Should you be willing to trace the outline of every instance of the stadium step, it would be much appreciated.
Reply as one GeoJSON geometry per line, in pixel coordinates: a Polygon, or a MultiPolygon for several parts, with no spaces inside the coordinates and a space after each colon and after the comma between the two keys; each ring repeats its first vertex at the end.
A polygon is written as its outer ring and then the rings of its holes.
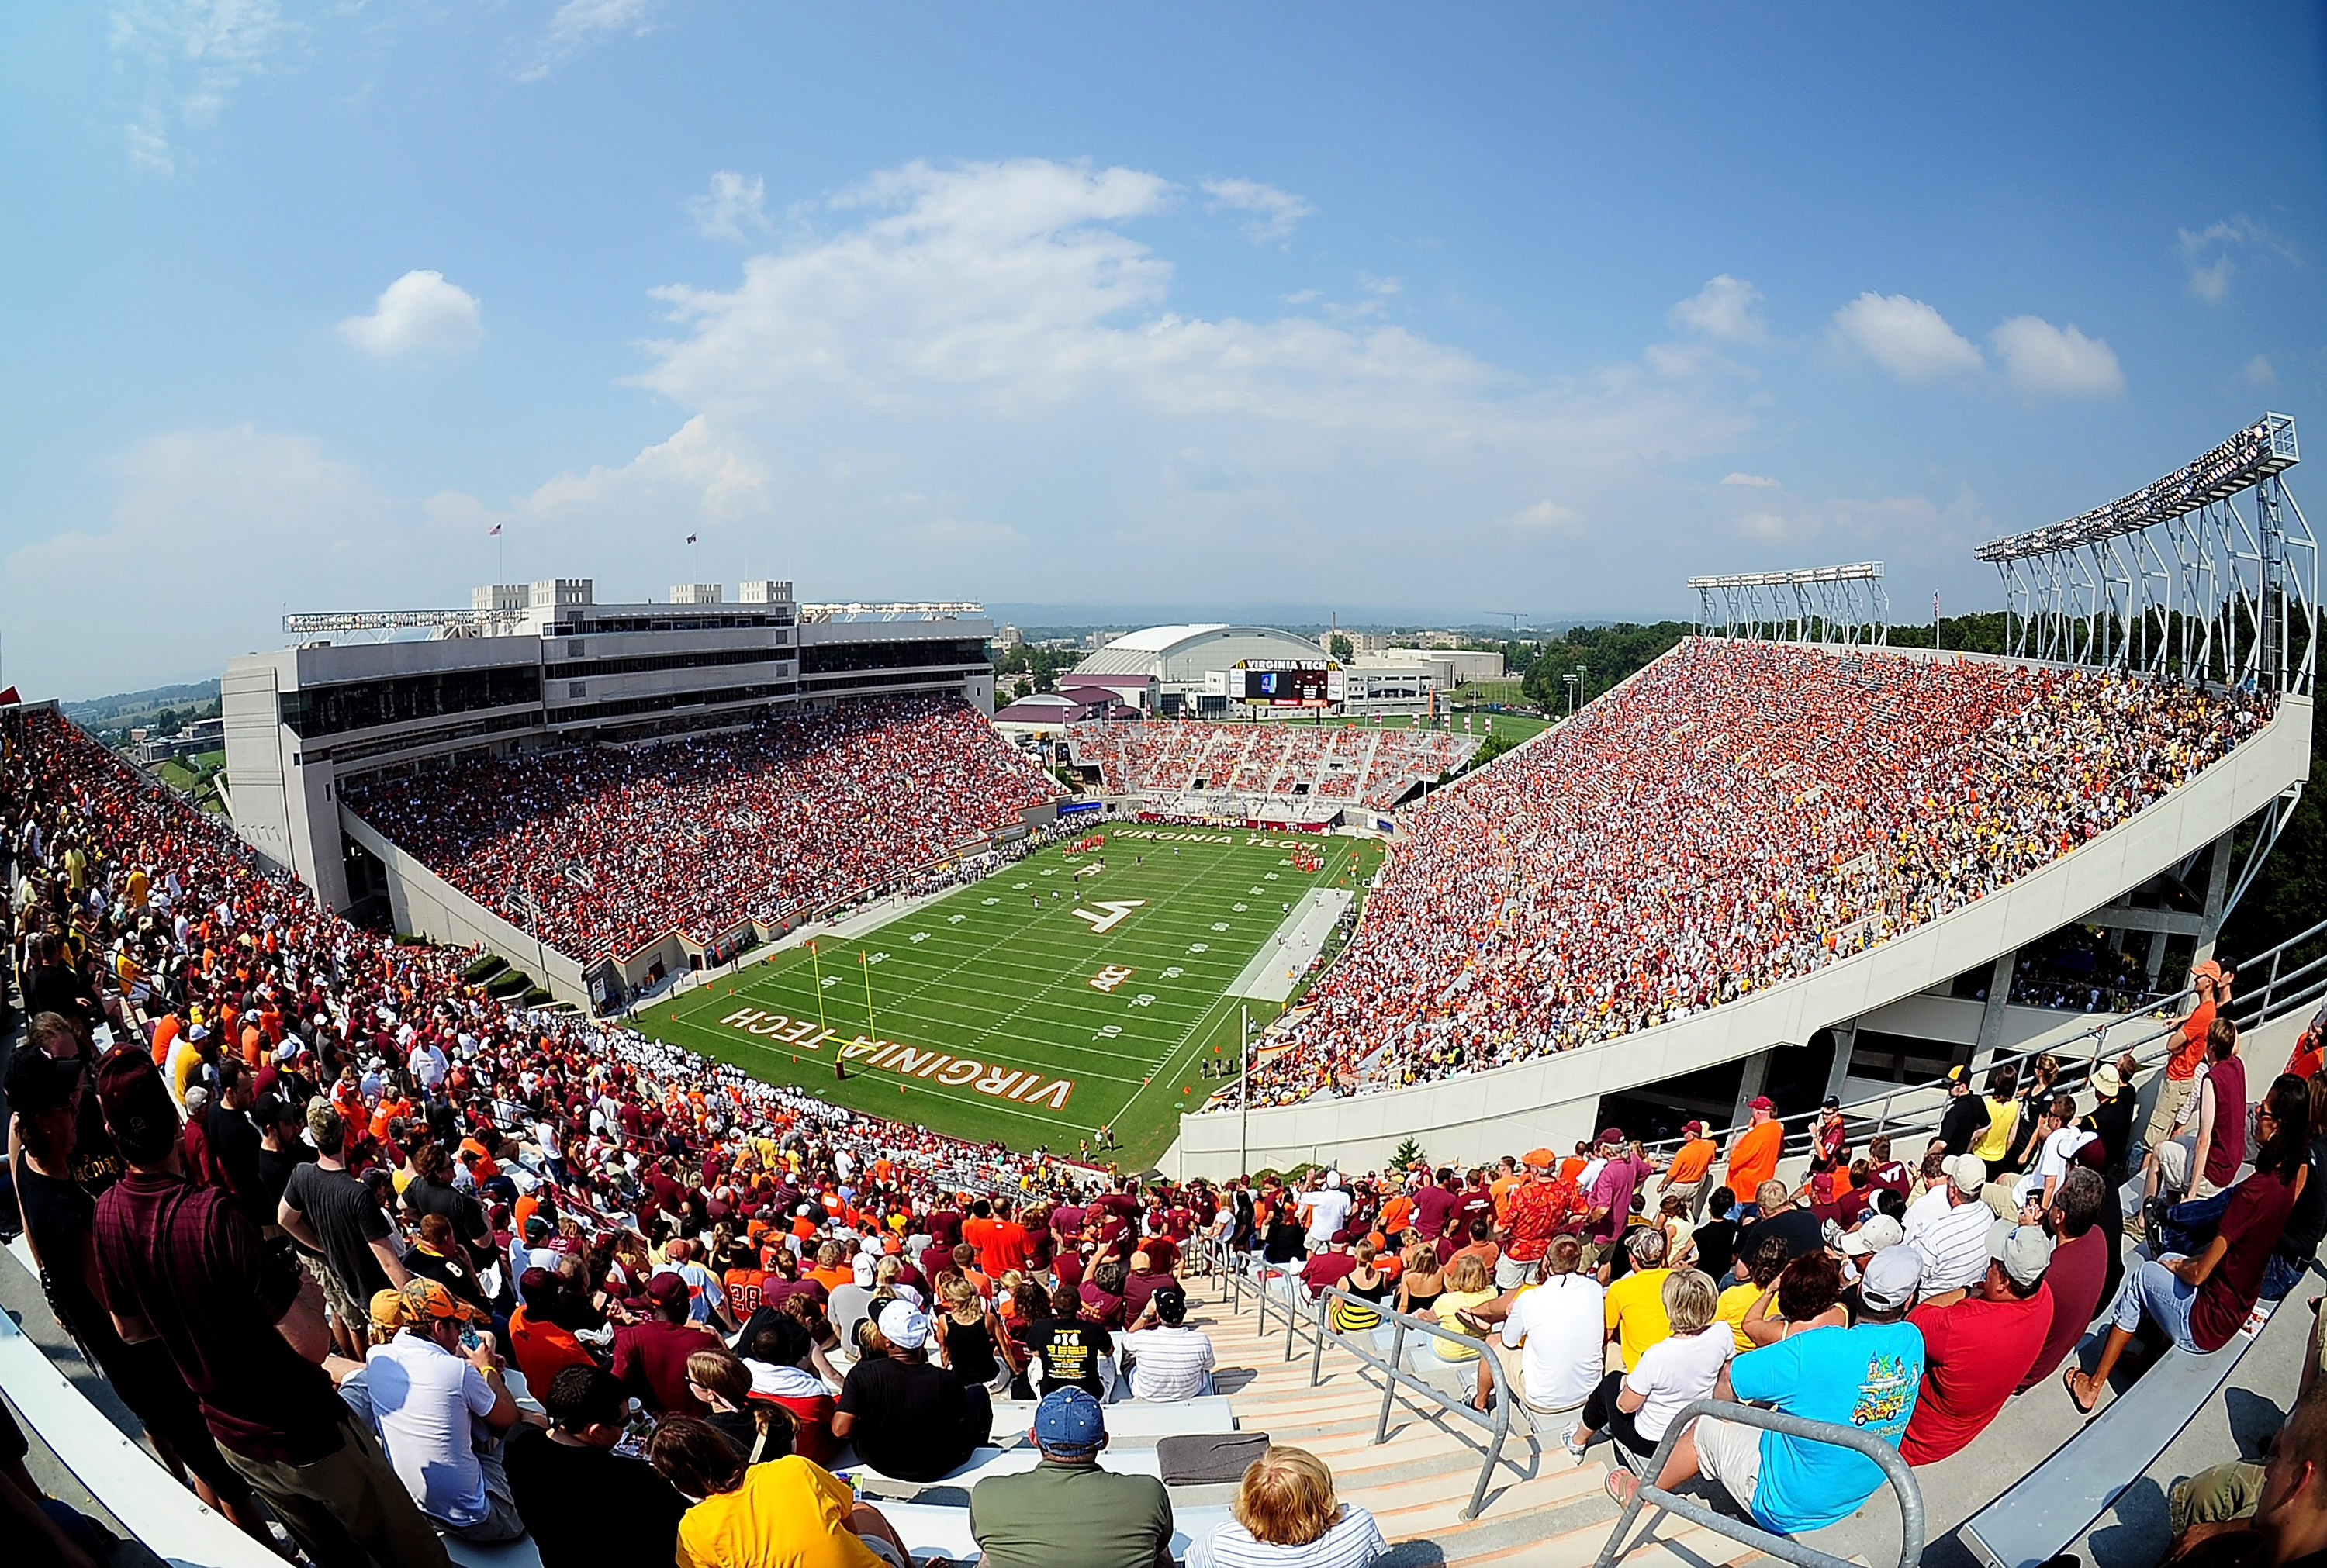
{"type": "MultiPolygon", "coordinates": [[[[1603,1491],[1609,1467],[1600,1447],[1582,1464],[1569,1459],[1553,1431],[1537,1435],[1524,1419],[1515,1421],[1480,1517],[1463,1520],[1483,1454],[1484,1433],[1456,1417],[1419,1409],[1403,1394],[1394,1406],[1387,1442],[1372,1442],[1383,1395],[1349,1354],[1328,1349],[1320,1383],[1310,1386],[1311,1349],[1302,1342],[1288,1361],[1282,1318],[1272,1312],[1273,1333],[1258,1333],[1252,1311],[1231,1314],[1195,1281],[1190,1319],[1213,1338],[1220,1382],[1240,1430],[1266,1433],[1274,1442],[1306,1448],[1328,1463],[1340,1498],[1369,1509],[1394,1547],[1384,1567],[1519,1563],[1580,1568],[1594,1561],[1620,1512],[1603,1491]]],[[[1727,1568],[1757,1556],[1751,1547],[1668,1517],[1621,1560],[1632,1568],[1727,1568]]]]}

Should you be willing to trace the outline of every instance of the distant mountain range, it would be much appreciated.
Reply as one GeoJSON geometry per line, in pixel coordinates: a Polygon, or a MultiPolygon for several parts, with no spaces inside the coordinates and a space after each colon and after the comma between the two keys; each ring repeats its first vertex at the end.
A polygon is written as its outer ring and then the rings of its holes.
{"type": "Polygon", "coordinates": [[[169,686],[59,705],[66,715],[87,728],[112,728],[133,723],[165,708],[181,709],[203,706],[220,698],[220,681],[214,679],[205,682],[169,686]]]}

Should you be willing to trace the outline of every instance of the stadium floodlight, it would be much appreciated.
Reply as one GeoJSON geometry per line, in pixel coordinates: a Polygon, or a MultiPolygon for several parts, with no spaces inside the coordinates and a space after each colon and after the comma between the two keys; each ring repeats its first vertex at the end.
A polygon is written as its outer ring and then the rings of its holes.
{"type": "Polygon", "coordinates": [[[1700,625],[1705,634],[1794,640],[1886,644],[1888,611],[1882,562],[1863,562],[1783,571],[1700,576],[1687,579],[1687,585],[1699,593],[1701,607],[1700,625]]]}
{"type": "Polygon", "coordinates": [[[1976,552],[1980,560],[1995,563],[2091,545],[2178,518],[2253,487],[2296,464],[2299,456],[2294,423],[2290,415],[2267,412],[2261,420],[2241,430],[2198,459],[2152,483],[2108,503],[2056,524],[1983,543],[1976,552]]]}
{"type": "Polygon", "coordinates": [[[2130,494],[2057,524],[1987,542],[1976,554],[1996,567],[2005,593],[2005,650],[2014,657],[2135,670],[2150,676],[2307,694],[2313,677],[2319,558],[2315,540],[2283,475],[2300,460],[2294,419],[2268,413],[2188,464],[2130,494]]]}

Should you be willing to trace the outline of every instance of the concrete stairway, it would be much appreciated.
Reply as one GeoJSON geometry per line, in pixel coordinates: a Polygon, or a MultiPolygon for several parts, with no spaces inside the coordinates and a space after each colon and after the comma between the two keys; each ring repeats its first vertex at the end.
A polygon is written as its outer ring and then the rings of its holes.
{"type": "MultiPolygon", "coordinates": [[[[1212,1336],[1219,1360],[1218,1390],[1229,1397],[1240,1430],[1266,1432],[1273,1441],[1314,1451],[1333,1472],[1341,1498],[1368,1507],[1395,1546],[1388,1565],[1503,1563],[1586,1568],[1604,1545],[1619,1511],[1603,1489],[1608,1470],[1603,1444],[1581,1466],[1566,1456],[1556,1428],[1537,1435],[1518,1414],[1479,1518],[1463,1520],[1490,1437],[1483,1430],[1400,1394],[1383,1444],[1372,1442],[1382,1391],[1355,1358],[1329,1345],[1318,1386],[1310,1386],[1311,1348],[1304,1339],[1286,1361],[1283,1317],[1271,1310],[1272,1334],[1259,1337],[1248,1292],[1244,1312],[1230,1314],[1212,1281],[1192,1279],[1191,1319],[1212,1336]]],[[[1622,1561],[1638,1568],[1725,1568],[1758,1555],[1737,1541],[1667,1516],[1622,1561]]]]}

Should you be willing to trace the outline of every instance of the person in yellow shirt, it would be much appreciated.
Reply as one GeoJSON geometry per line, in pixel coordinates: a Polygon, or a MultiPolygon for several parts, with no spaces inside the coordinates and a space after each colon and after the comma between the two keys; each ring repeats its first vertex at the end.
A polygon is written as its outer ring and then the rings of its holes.
{"type": "Polygon", "coordinates": [[[1607,1286],[1603,1301],[1608,1340],[1618,1344],[1626,1372],[1635,1369],[1642,1354],[1651,1346],[1671,1336],[1672,1327],[1662,1300],[1663,1281],[1673,1272],[1664,1265],[1666,1241],[1662,1232],[1650,1227],[1636,1230],[1626,1244],[1632,1264],[1631,1271],[1607,1286]]]}
{"type": "Polygon", "coordinates": [[[678,1568],[881,1568],[883,1561],[859,1538],[867,1535],[883,1541],[900,1563],[911,1561],[906,1545],[879,1510],[857,1501],[849,1484],[797,1454],[747,1466],[715,1429],[698,1420],[666,1416],[649,1441],[648,1458],[653,1468],[684,1495],[700,1498],[679,1520],[676,1562],[678,1568]]]}
{"type": "Polygon", "coordinates": [[[2017,1085],[2016,1072],[2011,1066],[2000,1067],[1992,1074],[1986,1098],[1989,1120],[1986,1129],[1969,1151],[1979,1157],[1992,1171],[2005,1165],[2020,1113],[2014,1097],[2017,1085]]]}

